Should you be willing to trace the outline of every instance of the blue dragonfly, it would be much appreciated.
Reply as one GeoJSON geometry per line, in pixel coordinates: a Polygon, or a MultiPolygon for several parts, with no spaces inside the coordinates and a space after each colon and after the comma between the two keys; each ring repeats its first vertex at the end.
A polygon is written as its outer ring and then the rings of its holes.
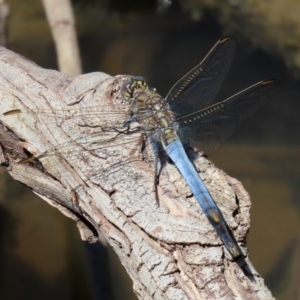
{"type": "MultiPolygon", "coordinates": [[[[94,154],[107,154],[110,148],[135,142],[131,133],[141,130],[149,140],[156,154],[162,147],[174,163],[183,177],[206,216],[232,257],[236,258],[243,255],[228,226],[222,214],[208,190],[200,178],[193,164],[186,153],[185,147],[189,146],[200,150],[208,155],[217,150],[230,135],[238,124],[252,114],[267,100],[271,97],[277,86],[277,81],[272,79],[261,81],[218,103],[213,102],[229,70],[235,51],[235,42],[229,37],[225,37],[218,41],[202,61],[176,83],[164,99],[154,88],[150,88],[146,81],[141,77],[128,76],[123,80],[121,95],[128,110],[123,112],[115,111],[107,111],[107,106],[91,107],[82,107],[80,111],[75,108],[64,110],[32,110],[27,112],[36,115],[45,122],[51,117],[60,125],[68,119],[78,117],[81,121],[84,115],[90,120],[94,116],[99,123],[100,131],[92,136],[81,136],[75,139],[75,144],[81,146],[78,151],[89,151],[94,154]],[[138,123],[139,129],[130,130],[132,123],[138,123]]],[[[64,143],[37,156],[24,159],[23,163],[36,159],[41,159],[46,156],[67,153],[74,153],[73,144],[64,143]]],[[[16,109],[5,112],[4,116],[26,113],[23,109],[16,109]]],[[[120,169],[126,163],[122,161],[117,165],[120,169]]],[[[158,175],[156,158],[155,169],[155,177],[158,175]]],[[[109,170],[114,169],[110,165],[109,170]]]]}
{"type": "Polygon", "coordinates": [[[123,86],[122,93],[131,108],[132,116],[128,122],[137,121],[155,146],[156,141],[161,144],[180,172],[209,221],[233,258],[240,257],[242,253],[237,243],[233,237],[222,214],[208,190],[199,176],[194,166],[187,155],[184,146],[188,145],[201,150],[208,154],[214,152],[228,137],[239,123],[251,114],[269,98],[277,85],[277,81],[272,79],[261,81],[220,102],[212,104],[228,72],[235,50],[235,43],[229,36],[220,39],[201,62],[177,82],[171,89],[165,99],[154,89],[149,87],[146,81],[141,77],[131,77],[123,86]]]}

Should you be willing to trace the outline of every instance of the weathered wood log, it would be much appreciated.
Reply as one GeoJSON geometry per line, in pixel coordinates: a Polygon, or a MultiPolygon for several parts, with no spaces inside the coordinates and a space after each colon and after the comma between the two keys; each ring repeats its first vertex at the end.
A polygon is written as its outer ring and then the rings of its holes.
{"type": "MultiPolygon", "coordinates": [[[[163,169],[158,189],[160,206],[156,202],[153,187],[154,168],[152,162],[140,150],[141,133],[137,131],[129,135],[115,130],[108,130],[110,124],[118,114],[125,115],[128,109],[120,97],[120,87],[126,76],[112,77],[103,73],[92,73],[75,77],[50,70],[46,70],[4,48],[0,48],[0,126],[1,162],[13,178],[27,185],[43,199],[77,222],[82,239],[91,242],[96,241],[100,232],[113,247],[134,282],[134,289],[140,299],[273,299],[263,280],[251,265],[245,243],[250,221],[250,198],[239,182],[225,174],[204,157],[200,156],[194,162],[201,176],[221,210],[235,237],[240,243],[246,257],[237,261],[232,260],[195,200],[174,165],[168,163],[163,169]],[[39,158],[19,163],[32,155],[39,158]],[[91,138],[92,144],[87,143],[91,138]]],[[[146,152],[151,158],[151,147],[146,147],[146,152]]],[[[122,118],[120,124],[127,119],[122,118]]]]}

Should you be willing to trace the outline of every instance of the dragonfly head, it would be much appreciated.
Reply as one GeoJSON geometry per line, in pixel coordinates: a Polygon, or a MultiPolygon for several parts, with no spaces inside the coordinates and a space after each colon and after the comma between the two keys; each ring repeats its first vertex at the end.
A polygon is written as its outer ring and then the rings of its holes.
{"type": "Polygon", "coordinates": [[[129,80],[128,80],[123,84],[121,92],[126,101],[129,102],[130,99],[134,98],[135,94],[147,91],[148,87],[148,85],[144,78],[139,76],[135,76],[137,77],[133,77],[129,80]]]}

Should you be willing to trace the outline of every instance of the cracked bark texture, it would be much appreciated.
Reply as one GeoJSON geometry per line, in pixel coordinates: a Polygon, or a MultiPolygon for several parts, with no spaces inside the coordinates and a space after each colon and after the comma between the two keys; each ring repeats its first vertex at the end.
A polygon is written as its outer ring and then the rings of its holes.
{"type": "Polygon", "coordinates": [[[13,178],[27,185],[43,199],[77,222],[82,239],[91,242],[96,241],[100,232],[113,247],[134,282],[133,288],[140,299],[274,299],[262,280],[251,264],[244,241],[249,228],[251,203],[249,196],[238,181],[228,176],[203,157],[199,156],[195,161],[198,171],[221,210],[235,237],[240,243],[246,255],[245,259],[233,262],[173,164],[167,164],[162,172],[158,189],[160,205],[156,203],[153,190],[154,171],[150,146],[146,148],[146,155],[141,153],[140,145],[142,134],[135,130],[129,135],[107,130],[113,120],[119,118],[119,125],[129,118],[128,108],[121,100],[120,87],[127,76],[112,77],[103,73],[91,73],[75,77],[51,70],[46,70],[4,48],[0,48],[0,74],[1,158],[2,165],[6,168],[13,178]],[[28,157],[30,152],[36,157],[44,153],[39,159],[24,163],[18,162],[28,157]],[[3,113],[19,108],[24,113],[8,115],[3,113]],[[92,144],[87,143],[88,139],[93,140],[92,144]],[[113,139],[118,134],[118,140],[113,139]]]}

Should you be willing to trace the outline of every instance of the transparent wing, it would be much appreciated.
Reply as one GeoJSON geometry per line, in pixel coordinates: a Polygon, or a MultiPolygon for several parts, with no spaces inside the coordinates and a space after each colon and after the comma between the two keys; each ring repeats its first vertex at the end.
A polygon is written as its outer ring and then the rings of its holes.
{"type": "MultiPolygon", "coordinates": [[[[137,123],[133,124],[128,128],[124,127],[124,123],[130,118],[129,112],[115,111],[108,111],[108,106],[104,107],[84,107],[79,110],[77,109],[60,110],[56,111],[52,110],[38,110],[22,111],[19,109],[12,110],[2,114],[7,117],[12,117],[21,116],[29,114],[35,117],[36,122],[52,122],[65,129],[64,126],[68,128],[66,123],[69,121],[78,126],[73,126],[70,133],[71,140],[67,142],[59,144],[35,157],[30,157],[20,162],[25,163],[37,159],[43,161],[45,159],[52,164],[59,164],[61,161],[55,158],[57,155],[66,159],[71,163],[79,167],[84,163],[86,179],[96,181],[105,178],[107,182],[109,178],[116,177],[120,177],[120,171],[126,169],[126,165],[136,161],[145,161],[151,164],[154,164],[154,157],[148,146],[142,153],[142,146],[144,142],[141,129],[137,123]]],[[[153,177],[148,180],[153,181],[153,177]]]]}
{"type": "Polygon", "coordinates": [[[177,119],[179,126],[178,134],[181,140],[184,144],[188,144],[203,151],[208,155],[216,151],[231,134],[239,123],[247,118],[251,115],[264,103],[273,96],[278,86],[279,82],[273,79],[259,82],[236,94],[220,102],[203,109],[177,119]]]}
{"type": "Polygon", "coordinates": [[[3,114],[5,116],[17,115],[20,116],[29,115],[36,116],[42,121],[47,123],[56,124],[59,126],[65,122],[72,119],[76,124],[80,126],[101,127],[105,127],[122,126],[124,121],[129,118],[129,113],[125,111],[114,111],[110,110],[109,106],[105,105],[100,105],[96,106],[67,109],[61,109],[59,110],[47,109],[25,110],[15,109],[8,111],[3,114]]]}
{"type": "Polygon", "coordinates": [[[177,82],[171,89],[166,98],[167,101],[173,113],[177,116],[189,114],[195,111],[203,108],[210,104],[215,98],[229,70],[235,51],[235,42],[229,37],[224,37],[215,44],[215,45],[200,63],[177,82]]]}

